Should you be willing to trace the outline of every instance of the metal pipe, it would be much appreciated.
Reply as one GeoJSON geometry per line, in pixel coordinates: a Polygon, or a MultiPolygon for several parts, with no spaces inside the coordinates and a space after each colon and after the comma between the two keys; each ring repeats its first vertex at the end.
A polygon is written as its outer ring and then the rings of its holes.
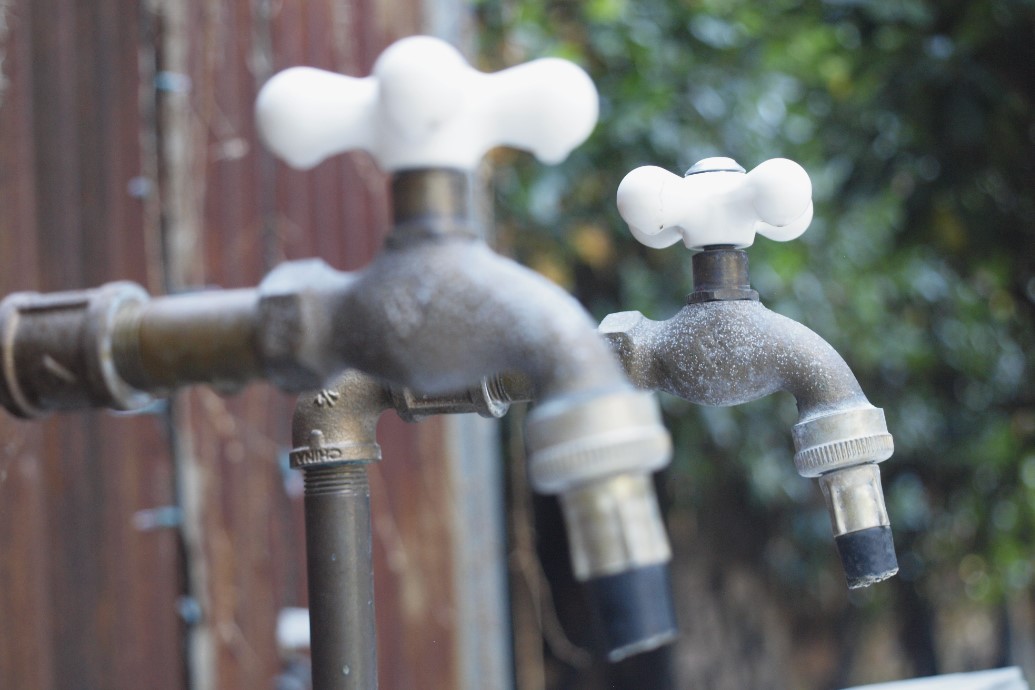
{"type": "Polygon", "coordinates": [[[391,401],[382,384],[352,370],[342,375],[332,387],[300,396],[293,416],[291,466],[304,472],[304,497],[312,662],[314,690],[376,690],[377,668],[370,496],[366,465],[381,460],[381,450],[376,439],[377,420],[391,401]]]}
{"type": "Polygon", "coordinates": [[[259,296],[255,289],[211,290],[151,300],[123,313],[117,326],[114,357],[126,382],[141,390],[160,392],[195,383],[208,383],[224,391],[233,391],[261,374],[262,368],[258,350],[259,296]]]}
{"type": "Polygon", "coordinates": [[[312,660],[314,690],[374,690],[377,686],[377,665],[371,527],[370,493],[365,465],[351,463],[308,468],[305,472],[305,494],[304,498],[312,660]]]}
{"type": "Polygon", "coordinates": [[[515,397],[498,397],[509,379],[513,390],[521,391],[520,377],[494,377],[469,391],[435,398],[389,387],[352,369],[339,377],[332,386],[300,395],[293,420],[291,466],[304,472],[306,544],[314,690],[376,690],[377,674],[370,496],[366,465],[381,460],[381,450],[376,438],[377,421],[384,410],[393,406],[405,419],[416,420],[433,410],[438,414],[483,411],[500,417],[515,397]]]}

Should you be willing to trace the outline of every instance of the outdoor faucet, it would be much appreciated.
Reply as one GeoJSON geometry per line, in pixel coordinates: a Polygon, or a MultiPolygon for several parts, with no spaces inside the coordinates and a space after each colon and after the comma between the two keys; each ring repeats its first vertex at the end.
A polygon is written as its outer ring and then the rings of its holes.
{"type": "Polygon", "coordinates": [[[662,390],[700,405],[727,406],[742,404],[782,390],[794,395],[800,416],[792,431],[795,466],[801,476],[818,479],[831,518],[836,544],[850,588],[864,587],[895,575],[898,567],[877,464],[891,456],[894,447],[882,410],[870,404],[846,363],[828,343],[803,325],[766,309],[749,283],[747,248],[758,233],[777,241],[793,240],[806,230],[812,218],[811,181],[802,166],[785,159],[770,159],[748,173],[730,158],[708,158],[694,165],[683,178],[655,166],[640,167],[626,175],[617,192],[618,210],[637,240],[651,248],[664,248],[681,240],[692,251],[693,289],[684,308],[668,321],[653,321],[634,311],[608,315],[598,328],[618,352],[633,383],[644,389],[662,390]]]}
{"type": "Polygon", "coordinates": [[[649,475],[669,463],[672,445],[653,395],[631,386],[615,356],[578,302],[550,281],[487,248],[474,215],[472,172],[485,152],[499,144],[529,150],[546,163],[559,162],[594,129],[598,107],[596,90],[585,72],[564,60],[543,59],[488,75],[472,69],[451,46],[425,36],[394,43],[377,59],[370,77],[354,78],[301,66],[275,75],[261,91],[256,106],[260,132],[272,152],[296,167],[312,167],[330,155],[364,148],[392,178],[393,226],[381,252],[362,271],[340,272],[317,260],[288,262],[274,269],[256,289],[216,290],[154,298],[132,283],[116,283],[96,289],[49,295],[22,292],[0,302],[0,404],[21,417],[100,406],[132,410],[189,383],[215,383],[224,391],[261,378],[294,392],[318,390],[345,370],[356,370],[377,381],[414,390],[417,397],[447,395],[499,374],[523,374],[537,402],[527,421],[530,475],[536,490],[561,496],[576,572],[603,617],[608,655],[615,660],[671,642],[676,633],[666,570],[671,554],[649,475]]]}
{"type": "Polygon", "coordinates": [[[371,77],[362,80],[303,67],[281,72],[264,87],[257,104],[260,129],[272,151],[296,167],[311,167],[329,155],[356,148],[369,150],[382,169],[392,173],[393,229],[380,255],[357,279],[343,306],[366,326],[360,330],[342,320],[333,341],[351,353],[350,366],[432,396],[458,390],[489,374],[519,372],[528,378],[538,404],[530,414],[527,429],[532,484],[540,492],[558,494],[565,511],[574,567],[602,621],[609,658],[617,659],[671,642],[676,632],[668,593],[667,563],[671,556],[649,475],[669,462],[671,445],[654,400],[629,386],[613,353],[596,335],[587,314],[573,298],[537,274],[492,252],[484,243],[473,213],[470,173],[485,152],[499,143],[529,149],[545,162],[557,162],[590,134],[597,117],[597,95],[589,77],[568,62],[548,58],[490,75],[474,71],[453,48],[433,39],[419,38],[400,41],[377,60],[371,77]]]}

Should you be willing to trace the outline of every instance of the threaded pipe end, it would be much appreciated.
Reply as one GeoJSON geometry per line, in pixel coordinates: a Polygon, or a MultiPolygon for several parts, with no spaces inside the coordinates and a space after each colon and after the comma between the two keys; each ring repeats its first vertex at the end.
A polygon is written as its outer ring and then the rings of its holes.
{"type": "Polygon", "coordinates": [[[370,492],[368,477],[365,465],[361,464],[344,464],[340,465],[304,467],[304,491],[306,496],[341,495],[352,495],[369,496],[370,492]]]}

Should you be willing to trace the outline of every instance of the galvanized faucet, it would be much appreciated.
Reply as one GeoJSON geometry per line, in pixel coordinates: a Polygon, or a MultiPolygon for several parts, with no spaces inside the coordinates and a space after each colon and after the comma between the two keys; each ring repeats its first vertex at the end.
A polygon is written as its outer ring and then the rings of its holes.
{"type": "Polygon", "coordinates": [[[408,39],[389,49],[375,64],[372,76],[361,80],[299,67],[274,77],[260,95],[257,107],[261,132],[271,148],[285,160],[305,168],[331,154],[354,148],[368,149],[383,169],[392,172],[394,227],[383,251],[359,278],[346,306],[366,326],[359,330],[343,322],[333,340],[352,354],[350,366],[431,395],[453,392],[497,371],[525,374],[539,403],[530,415],[527,429],[532,484],[540,492],[559,494],[566,513],[575,569],[601,614],[609,656],[614,660],[670,642],[676,632],[668,595],[667,563],[671,555],[649,475],[669,462],[670,443],[653,400],[629,387],[608,345],[595,336],[584,311],[570,296],[530,271],[496,255],[484,244],[472,210],[469,173],[487,149],[502,143],[529,149],[545,162],[558,161],[591,132],[597,116],[597,93],[585,73],[564,61],[549,58],[487,76],[469,68],[456,51],[432,39],[408,39]]]}
{"type": "Polygon", "coordinates": [[[685,307],[668,321],[655,322],[634,311],[606,316],[599,329],[619,353],[630,377],[640,388],[664,391],[698,404],[720,407],[741,404],[781,390],[794,395],[800,416],[792,431],[796,468],[803,477],[818,479],[827,505],[849,588],[864,587],[894,575],[898,568],[877,464],[891,456],[894,447],[882,411],[870,404],[846,363],[830,345],[803,325],[765,309],[749,284],[747,252],[757,233],[778,241],[792,240],[806,230],[812,218],[811,181],[800,165],[785,159],[767,160],[749,173],[729,158],[709,158],[694,165],[683,178],[654,166],[639,167],[624,178],[616,194],[619,211],[635,237],[649,247],[664,248],[681,240],[693,252],[693,290],[685,307]]]}
{"type": "MultiPolygon", "coordinates": [[[[21,417],[90,407],[139,408],[153,397],[192,383],[217,383],[224,391],[261,378],[293,392],[318,390],[346,370],[362,372],[366,382],[333,384],[327,394],[365,396],[356,438],[362,438],[386,403],[382,385],[412,389],[414,404],[477,386],[483,378],[514,372],[525,377],[538,404],[527,418],[532,484],[541,492],[561,494],[576,567],[606,625],[609,656],[614,660],[670,642],[676,634],[666,572],[669,548],[649,475],[669,462],[672,447],[652,394],[636,390],[580,305],[559,287],[487,248],[475,218],[471,172],[488,149],[501,144],[529,150],[546,162],[558,162],[589,135],[597,119],[597,94],[586,73],[566,61],[547,58],[490,75],[475,71],[450,45],[418,36],[398,42],[380,55],[369,77],[359,79],[308,68],[294,68],[275,76],[263,89],[256,104],[260,131],[272,151],[296,167],[311,167],[332,154],[364,148],[392,178],[394,224],[382,252],[361,272],[338,272],[318,260],[287,262],[270,273],[258,288],[150,298],[141,287],[126,282],[56,296],[22,292],[0,302],[0,404],[21,417]]],[[[370,446],[354,457],[332,454],[318,415],[296,425],[296,461],[305,467],[313,499],[328,491],[359,496],[349,509],[361,510],[364,488],[339,473],[315,470],[374,458],[370,446]]],[[[338,509],[314,499],[317,514],[333,515],[338,509]]],[[[317,688],[360,687],[340,678],[317,688]]]]}

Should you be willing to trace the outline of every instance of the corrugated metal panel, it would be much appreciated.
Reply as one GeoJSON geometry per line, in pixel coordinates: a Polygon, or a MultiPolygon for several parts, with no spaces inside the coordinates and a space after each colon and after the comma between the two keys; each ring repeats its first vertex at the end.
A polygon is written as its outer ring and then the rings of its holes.
{"type": "MultiPolygon", "coordinates": [[[[0,687],[51,687],[50,613],[48,595],[48,565],[43,541],[45,507],[40,456],[42,427],[18,422],[0,413],[0,687]],[[7,633],[17,622],[17,634],[7,633]]],[[[34,197],[35,177],[32,151],[31,62],[29,31],[21,4],[0,3],[0,137],[0,268],[0,293],[37,287],[36,248],[31,228],[36,226],[34,197]]]]}
{"type": "MultiPolygon", "coordinates": [[[[160,422],[152,417],[121,420],[96,414],[29,424],[0,419],[0,538],[5,586],[0,593],[0,688],[131,687],[152,676],[154,688],[182,688],[182,658],[174,603],[179,589],[176,535],[140,532],[133,527],[134,512],[168,501],[169,460],[160,422]]],[[[120,277],[146,279],[141,203],[126,193],[128,181],[140,168],[136,69],[139,16],[135,6],[117,7],[113,0],[87,4],[49,0],[6,2],[3,68],[7,86],[0,103],[0,160],[3,215],[0,236],[3,293],[18,289],[65,289],[120,277]]]]}
{"type": "MultiPolygon", "coordinates": [[[[258,149],[250,111],[258,83],[278,68],[303,63],[365,74],[382,47],[419,27],[418,2],[225,0],[140,3],[129,0],[0,0],[7,29],[0,41],[5,87],[0,104],[0,293],[85,287],[116,279],[133,279],[153,290],[254,285],[275,261],[318,255],[339,268],[358,268],[375,253],[388,220],[385,179],[364,156],[339,158],[310,173],[289,172],[258,149]]],[[[288,440],[292,401],[263,385],[231,398],[201,389],[179,396],[173,413],[120,419],[101,412],[27,424],[0,416],[0,688],[186,688],[188,659],[194,688],[270,687],[278,669],[273,626],[280,607],[305,603],[301,500],[281,465],[288,440]],[[185,509],[185,548],[176,529],[138,530],[140,511],[173,503],[179,497],[185,509]],[[178,612],[186,591],[202,605],[187,646],[178,612]]],[[[445,465],[441,422],[406,425],[389,413],[380,427],[386,461],[372,471],[382,688],[459,687],[454,522],[455,478],[445,465]]]]}

